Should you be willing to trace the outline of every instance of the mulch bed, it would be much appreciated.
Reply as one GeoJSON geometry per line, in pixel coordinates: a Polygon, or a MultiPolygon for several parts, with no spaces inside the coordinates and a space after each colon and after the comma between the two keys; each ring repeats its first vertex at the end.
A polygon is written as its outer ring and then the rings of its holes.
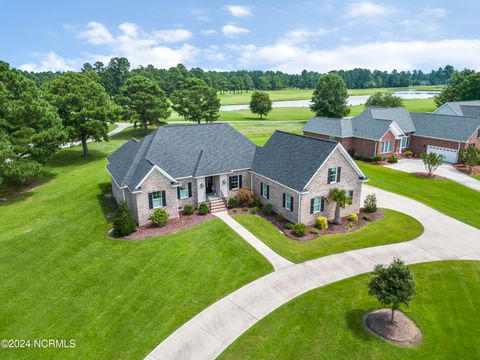
{"type": "Polygon", "coordinates": [[[470,168],[462,164],[454,164],[453,166],[458,170],[468,175],[480,175],[480,165],[474,166],[472,169],[472,171],[470,171],[470,168]]]}
{"type": "Polygon", "coordinates": [[[169,219],[165,225],[161,227],[156,226],[152,224],[142,226],[138,227],[135,232],[125,237],[119,239],[132,240],[139,240],[143,239],[177,232],[184,229],[197,225],[214,218],[214,216],[209,213],[209,214],[202,216],[196,213],[191,215],[182,215],[178,218],[173,219],[169,219]]]}
{"type": "MultiPolygon", "coordinates": [[[[276,226],[279,231],[291,239],[301,242],[312,240],[327,234],[336,234],[352,232],[358,230],[364,226],[383,218],[384,214],[383,210],[379,209],[374,213],[366,213],[362,208],[358,214],[358,221],[355,222],[349,221],[347,217],[343,217],[340,224],[335,224],[329,221],[327,230],[322,230],[316,229],[320,232],[317,234],[311,234],[310,230],[316,228],[312,225],[307,227],[307,231],[304,237],[297,237],[292,231],[284,228],[284,225],[289,222],[287,221],[280,222],[275,215],[268,216],[264,214],[262,210],[259,210],[256,215],[261,216],[276,226]],[[371,221],[367,221],[363,219],[364,214],[371,217],[371,221]],[[347,228],[349,224],[353,224],[351,228],[347,228]]],[[[242,214],[246,214],[250,213],[237,208],[235,213],[232,209],[228,210],[230,215],[242,214]]]]}
{"type": "Polygon", "coordinates": [[[421,331],[413,321],[400,311],[396,309],[393,324],[391,321],[391,309],[380,309],[366,314],[364,318],[364,325],[366,329],[378,337],[389,342],[402,346],[410,347],[415,346],[421,343],[423,339],[421,331]]]}
{"type": "Polygon", "coordinates": [[[421,172],[414,172],[411,174],[413,174],[418,177],[431,179],[438,180],[442,180],[446,178],[438,175],[433,174],[431,177],[427,174],[429,173],[421,172]]]}

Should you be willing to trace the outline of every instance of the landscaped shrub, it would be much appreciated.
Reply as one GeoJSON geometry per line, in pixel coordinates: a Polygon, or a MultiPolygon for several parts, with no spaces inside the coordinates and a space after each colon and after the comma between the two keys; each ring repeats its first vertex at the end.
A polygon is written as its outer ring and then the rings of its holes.
{"type": "Polygon", "coordinates": [[[253,204],[251,204],[255,207],[260,207],[261,205],[261,201],[256,197],[254,197],[253,204]]]}
{"type": "Polygon", "coordinates": [[[402,155],[407,158],[411,158],[413,156],[413,152],[410,150],[405,150],[402,155]]]}
{"type": "Polygon", "coordinates": [[[355,225],[351,222],[347,224],[345,229],[348,231],[352,230],[354,226],[355,225]]]}
{"type": "Polygon", "coordinates": [[[186,215],[190,215],[194,213],[195,208],[193,204],[186,204],[183,209],[183,214],[186,215]]]}
{"type": "Polygon", "coordinates": [[[238,199],[235,197],[230,197],[228,200],[228,207],[230,208],[234,208],[238,206],[238,199]]]}
{"type": "Polygon", "coordinates": [[[358,221],[358,215],[354,213],[351,213],[350,215],[349,213],[348,220],[354,222],[358,221]]]}
{"type": "Polygon", "coordinates": [[[204,215],[208,214],[209,210],[208,205],[205,203],[201,203],[199,206],[198,210],[198,214],[203,216],[204,215]]]}
{"type": "Polygon", "coordinates": [[[371,221],[372,219],[370,215],[365,214],[364,216],[363,214],[363,219],[366,221],[371,221]]]}
{"type": "Polygon", "coordinates": [[[238,190],[237,195],[238,205],[244,207],[248,207],[252,206],[255,198],[253,192],[246,188],[242,188],[238,190]]]}
{"type": "Polygon", "coordinates": [[[291,230],[292,229],[294,225],[291,223],[288,222],[284,224],[283,227],[288,230],[291,230]]]}
{"type": "Polygon", "coordinates": [[[273,208],[271,204],[268,203],[264,205],[263,210],[265,215],[269,216],[273,214],[273,208]]]}
{"type": "Polygon", "coordinates": [[[294,225],[293,226],[292,230],[295,235],[299,237],[303,237],[306,233],[307,229],[306,225],[302,223],[298,223],[294,225]]]}
{"type": "Polygon", "coordinates": [[[367,195],[364,201],[364,205],[365,211],[369,213],[373,213],[377,211],[377,199],[375,194],[371,194],[367,195]]]}
{"type": "Polygon", "coordinates": [[[281,213],[277,213],[276,216],[277,221],[282,222],[286,219],[284,217],[281,213]]]}
{"type": "Polygon", "coordinates": [[[158,226],[162,226],[165,225],[169,217],[169,214],[162,208],[157,208],[159,209],[155,209],[153,213],[151,214],[149,218],[152,222],[154,224],[158,226]]]}
{"type": "Polygon", "coordinates": [[[382,157],[378,155],[373,157],[373,162],[378,162],[382,161],[382,157]]]}
{"type": "Polygon", "coordinates": [[[328,229],[328,222],[326,217],[322,216],[318,216],[316,219],[316,223],[315,226],[321,230],[328,229]]]}
{"type": "Polygon", "coordinates": [[[317,229],[313,228],[310,230],[311,235],[312,234],[317,235],[319,232],[317,229]]]}
{"type": "Polygon", "coordinates": [[[250,209],[250,213],[254,215],[257,214],[258,210],[258,209],[257,207],[253,207],[250,209]]]}
{"type": "Polygon", "coordinates": [[[244,212],[248,212],[248,207],[243,207],[242,210],[244,212]]]}
{"type": "Polygon", "coordinates": [[[396,163],[398,162],[398,158],[395,156],[390,156],[389,158],[388,156],[387,162],[393,164],[391,163],[396,163]]]}
{"type": "Polygon", "coordinates": [[[134,218],[132,213],[130,209],[126,203],[122,201],[119,205],[117,210],[113,218],[113,230],[114,236],[119,237],[126,236],[134,232],[137,226],[134,218]]]}
{"type": "Polygon", "coordinates": [[[233,213],[237,213],[237,209],[235,207],[232,211],[233,213]]]}

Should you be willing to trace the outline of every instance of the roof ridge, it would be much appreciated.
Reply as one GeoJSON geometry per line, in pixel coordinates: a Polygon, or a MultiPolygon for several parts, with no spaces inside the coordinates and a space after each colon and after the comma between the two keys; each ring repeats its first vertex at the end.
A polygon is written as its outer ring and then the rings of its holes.
{"type": "Polygon", "coordinates": [[[447,114],[428,112],[410,112],[410,114],[414,114],[417,115],[419,114],[433,116],[452,117],[462,118],[473,119],[480,119],[477,117],[473,116],[469,116],[454,114],[447,114]]]}
{"type": "Polygon", "coordinates": [[[200,161],[202,157],[203,153],[203,149],[201,149],[199,153],[198,159],[194,169],[193,172],[193,176],[197,176],[196,175],[200,161]]]}
{"type": "Polygon", "coordinates": [[[272,135],[276,133],[283,133],[289,135],[291,135],[309,140],[319,141],[326,142],[337,143],[336,141],[332,140],[321,139],[307,136],[301,134],[297,134],[280,130],[275,130],[273,134],[272,135]]]}
{"type": "MultiPolygon", "coordinates": [[[[142,157],[145,155],[145,159],[151,163],[153,163],[151,161],[147,159],[147,152],[152,142],[153,134],[153,132],[149,138],[148,134],[140,143],[140,147],[137,152],[127,173],[124,179],[123,179],[125,183],[128,183],[135,172],[142,157]],[[146,144],[147,142],[147,138],[148,140],[148,144],[146,144]]],[[[154,133],[158,130],[157,128],[154,133]]]]}

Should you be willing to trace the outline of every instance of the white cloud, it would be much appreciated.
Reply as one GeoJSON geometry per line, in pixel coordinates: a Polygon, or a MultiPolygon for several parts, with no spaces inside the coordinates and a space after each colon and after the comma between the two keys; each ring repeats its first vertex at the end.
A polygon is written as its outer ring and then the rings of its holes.
{"type": "Polygon", "coordinates": [[[250,8],[246,6],[238,5],[228,5],[227,8],[228,12],[233,16],[238,17],[244,17],[252,15],[250,14],[252,13],[250,8]]]}
{"type": "Polygon", "coordinates": [[[159,39],[160,41],[168,43],[178,42],[182,42],[187,40],[191,38],[193,34],[188,30],[186,29],[167,29],[169,30],[165,30],[155,31],[154,33],[155,37],[159,39]]]}
{"type": "Polygon", "coordinates": [[[33,71],[37,72],[46,71],[70,71],[77,70],[80,65],[81,67],[81,59],[66,59],[58,55],[54,52],[49,52],[47,53],[42,53],[34,54],[34,58],[35,57],[39,59],[39,63],[32,63],[22,64],[19,68],[25,71],[33,71]]]}
{"type": "Polygon", "coordinates": [[[389,7],[372,2],[368,1],[363,2],[356,2],[349,5],[344,16],[342,17],[357,20],[362,20],[356,18],[371,18],[389,15],[393,10],[389,7]]]}
{"type": "Polygon", "coordinates": [[[126,22],[119,25],[119,29],[126,35],[130,37],[136,37],[139,35],[140,31],[139,27],[136,24],[132,23],[126,22]]]}
{"type": "Polygon", "coordinates": [[[212,29],[204,29],[206,30],[201,30],[201,33],[205,36],[212,36],[216,34],[217,32],[216,30],[212,29]]]}
{"type": "Polygon", "coordinates": [[[427,70],[447,64],[451,64],[459,68],[467,68],[480,69],[478,61],[480,54],[480,40],[451,39],[438,41],[393,41],[375,42],[358,45],[345,45],[329,50],[319,50],[293,44],[278,42],[272,45],[259,47],[254,45],[230,46],[237,54],[240,66],[250,68],[268,68],[293,73],[298,73],[304,69],[326,72],[335,69],[352,69],[357,67],[392,71],[393,69],[402,70],[423,69],[427,70]]]}
{"type": "Polygon", "coordinates": [[[190,14],[200,21],[210,21],[210,19],[207,15],[207,14],[204,10],[196,8],[192,9],[189,10],[190,14]]]}
{"type": "Polygon", "coordinates": [[[222,29],[223,34],[228,37],[236,37],[250,32],[248,29],[240,27],[230,24],[223,26],[222,29]]]}
{"type": "Polygon", "coordinates": [[[446,9],[442,8],[425,8],[424,10],[419,12],[419,13],[401,21],[400,24],[404,26],[406,30],[416,33],[423,33],[427,35],[437,35],[441,29],[440,23],[440,19],[444,18],[447,14],[446,9]]]}
{"type": "Polygon", "coordinates": [[[325,29],[321,28],[318,29],[313,31],[304,29],[296,29],[286,33],[282,39],[282,41],[296,43],[310,41],[313,39],[315,39],[324,35],[329,32],[325,29]]]}
{"type": "Polygon", "coordinates": [[[87,30],[80,32],[78,36],[80,39],[84,39],[93,44],[97,45],[108,44],[113,42],[113,36],[104,25],[98,22],[92,21],[87,24],[87,30]]]}
{"type": "Polygon", "coordinates": [[[220,51],[219,52],[219,47],[214,45],[212,45],[210,46],[204,50],[204,57],[209,60],[216,61],[224,61],[226,58],[225,54],[220,51]]]}

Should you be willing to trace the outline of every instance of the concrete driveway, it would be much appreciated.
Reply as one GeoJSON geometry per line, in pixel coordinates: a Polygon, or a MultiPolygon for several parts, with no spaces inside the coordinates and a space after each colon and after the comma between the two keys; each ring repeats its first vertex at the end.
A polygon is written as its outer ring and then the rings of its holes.
{"type": "MultiPolygon", "coordinates": [[[[450,164],[445,163],[438,168],[435,172],[436,175],[442,176],[477,191],[480,191],[480,181],[477,180],[459,171],[450,164]]],[[[397,162],[399,163],[386,165],[386,167],[410,173],[419,172],[426,172],[423,162],[419,159],[404,159],[397,162]]]]}
{"type": "Polygon", "coordinates": [[[343,279],[371,271],[376,264],[391,262],[394,257],[399,257],[408,264],[445,260],[480,260],[480,230],[449,217],[417,201],[372,187],[364,185],[363,196],[376,192],[379,206],[394,209],[413,216],[423,224],[425,231],[420,237],[411,241],[356,250],[332,255],[285,267],[258,279],[246,285],[216,302],[185,323],[162,342],[146,357],[147,360],[174,359],[214,359],[243,333],[271,312],[296,297],[316,288],[343,279]]]}

